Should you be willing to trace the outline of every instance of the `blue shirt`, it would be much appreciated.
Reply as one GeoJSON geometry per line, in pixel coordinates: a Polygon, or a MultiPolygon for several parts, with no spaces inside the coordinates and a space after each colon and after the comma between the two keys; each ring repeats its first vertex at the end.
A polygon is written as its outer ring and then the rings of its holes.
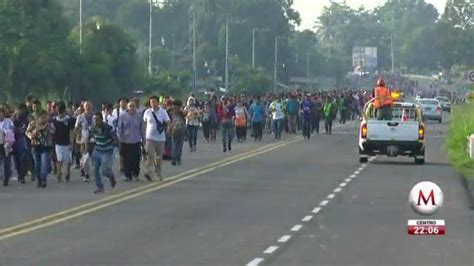
{"type": "Polygon", "coordinates": [[[303,112],[303,115],[305,119],[309,119],[310,117],[311,110],[313,109],[313,102],[309,100],[306,100],[301,103],[301,108],[303,112]]]}
{"type": "Polygon", "coordinates": [[[142,140],[142,121],[143,121],[141,113],[137,113],[133,114],[127,112],[121,115],[118,122],[118,134],[119,138],[122,143],[133,144],[140,143],[142,140]]]}
{"type": "Polygon", "coordinates": [[[262,122],[263,120],[264,110],[262,105],[261,104],[253,103],[250,108],[250,112],[252,117],[252,122],[262,122]]]}

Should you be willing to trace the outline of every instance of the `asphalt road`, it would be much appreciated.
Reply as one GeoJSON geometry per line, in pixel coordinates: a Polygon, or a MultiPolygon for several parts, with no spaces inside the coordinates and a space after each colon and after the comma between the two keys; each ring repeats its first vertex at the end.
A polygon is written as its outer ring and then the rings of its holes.
{"type": "Polygon", "coordinates": [[[35,189],[31,184],[24,186],[16,185],[0,191],[0,259],[0,265],[244,265],[377,265],[474,265],[474,212],[469,210],[467,197],[459,177],[449,165],[441,146],[447,133],[447,124],[429,123],[427,130],[427,165],[416,166],[411,159],[378,157],[365,166],[358,164],[356,126],[352,123],[336,129],[332,136],[320,135],[305,141],[290,135],[280,142],[268,139],[261,143],[235,144],[232,154],[223,154],[217,144],[200,144],[197,153],[185,153],[185,164],[181,169],[167,164],[164,171],[168,179],[165,184],[140,182],[131,184],[120,183],[116,190],[107,190],[105,195],[92,195],[93,185],[83,183],[77,178],[69,185],[53,185],[45,191],[35,189]],[[444,205],[435,218],[446,219],[446,236],[408,236],[406,232],[407,219],[419,218],[408,205],[408,193],[414,184],[423,180],[436,182],[446,195],[444,205]],[[28,224],[30,220],[50,214],[54,216],[28,224]],[[92,201],[96,202],[74,209],[70,208],[92,201]],[[21,224],[13,230],[4,229],[21,224]]]}

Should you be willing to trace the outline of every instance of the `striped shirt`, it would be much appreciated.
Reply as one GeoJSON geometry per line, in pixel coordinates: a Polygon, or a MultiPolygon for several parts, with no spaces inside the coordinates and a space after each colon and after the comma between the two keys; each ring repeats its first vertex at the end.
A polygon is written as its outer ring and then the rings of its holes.
{"type": "Polygon", "coordinates": [[[106,152],[113,151],[114,147],[114,133],[115,135],[113,128],[109,125],[105,123],[104,123],[100,126],[96,126],[91,128],[90,133],[91,138],[93,138],[93,142],[96,143],[94,147],[96,151],[101,152],[106,152]]]}

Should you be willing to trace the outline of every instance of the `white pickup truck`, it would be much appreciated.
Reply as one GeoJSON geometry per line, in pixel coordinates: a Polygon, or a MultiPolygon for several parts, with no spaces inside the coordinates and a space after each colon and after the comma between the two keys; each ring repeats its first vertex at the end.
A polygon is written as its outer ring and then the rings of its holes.
{"type": "Polygon", "coordinates": [[[425,160],[425,129],[421,112],[418,106],[413,103],[395,102],[392,107],[392,120],[377,120],[372,102],[368,102],[364,107],[364,114],[360,124],[359,137],[359,159],[360,163],[366,163],[369,156],[373,156],[378,154],[382,155],[386,155],[390,157],[405,156],[409,156],[414,158],[416,164],[424,164],[425,160]]]}

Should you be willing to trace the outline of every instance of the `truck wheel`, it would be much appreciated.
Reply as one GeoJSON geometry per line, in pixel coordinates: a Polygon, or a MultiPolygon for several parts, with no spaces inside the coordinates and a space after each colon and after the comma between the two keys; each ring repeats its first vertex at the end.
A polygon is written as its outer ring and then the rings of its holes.
{"type": "Polygon", "coordinates": [[[362,163],[367,163],[368,161],[368,157],[359,157],[359,162],[362,163]]]}
{"type": "Polygon", "coordinates": [[[423,158],[419,158],[415,157],[415,164],[420,165],[426,164],[425,163],[425,159],[423,158]]]}

